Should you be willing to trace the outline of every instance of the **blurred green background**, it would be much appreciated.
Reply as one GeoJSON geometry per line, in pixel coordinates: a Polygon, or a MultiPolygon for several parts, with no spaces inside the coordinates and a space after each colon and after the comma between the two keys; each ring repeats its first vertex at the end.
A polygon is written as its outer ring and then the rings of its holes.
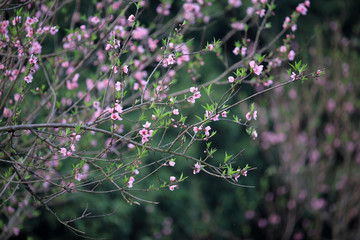
{"type": "MultiPolygon", "coordinates": [[[[302,59],[309,67],[309,72],[325,68],[326,74],[318,80],[311,79],[303,83],[299,82],[274,92],[257,97],[254,101],[259,111],[258,129],[259,139],[252,142],[243,128],[234,129],[234,126],[220,122],[213,125],[218,132],[212,142],[214,147],[232,152],[245,149],[240,159],[242,165],[248,163],[257,169],[248,173],[248,177],[239,179],[242,184],[254,187],[249,188],[240,188],[202,173],[194,176],[191,169],[177,160],[177,167],[184,167],[184,175],[191,177],[174,192],[162,191],[146,194],[145,198],[160,202],[158,205],[146,204],[130,206],[124,202],[120,194],[90,195],[74,193],[71,198],[58,201],[54,209],[64,217],[72,217],[74,212],[80,214],[87,206],[94,215],[109,213],[109,216],[88,219],[76,222],[77,227],[85,230],[89,236],[97,238],[118,239],[294,239],[360,239],[359,205],[360,169],[359,119],[360,35],[359,1],[328,0],[330,1],[312,1],[307,16],[300,18],[293,47],[297,53],[296,60],[302,59]]],[[[79,239],[74,234],[60,225],[48,212],[39,208],[34,217],[25,220],[19,236],[12,239],[79,239]]],[[[292,12],[299,2],[294,0],[276,1],[277,15],[270,19],[273,27],[264,40],[269,40],[280,29],[286,15],[292,12]]],[[[216,76],[222,71],[215,57],[207,55],[203,58],[209,68],[202,71],[207,71],[208,77],[216,76]]],[[[208,29],[209,40],[213,36],[223,36],[227,29],[221,28],[219,22],[208,29]]],[[[248,109],[248,104],[244,104],[238,110],[241,114],[248,109]]],[[[204,146],[199,146],[195,156],[201,156],[204,146]]],[[[245,87],[246,94],[256,91],[253,87],[245,87]]],[[[231,41],[227,50],[231,54],[231,41]]],[[[236,10],[229,13],[236,16],[236,10]]],[[[283,65],[285,74],[288,67],[283,65]]]]}

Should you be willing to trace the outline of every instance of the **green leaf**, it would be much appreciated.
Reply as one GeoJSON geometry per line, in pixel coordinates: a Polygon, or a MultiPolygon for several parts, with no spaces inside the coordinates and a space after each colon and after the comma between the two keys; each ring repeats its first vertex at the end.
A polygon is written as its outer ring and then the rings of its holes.
{"type": "Polygon", "coordinates": [[[289,77],[290,77],[292,73],[291,69],[288,69],[287,72],[289,77]]]}
{"type": "Polygon", "coordinates": [[[243,170],[247,170],[251,168],[247,163],[245,167],[243,170]]]}
{"type": "Polygon", "coordinates": [[[140,9],[142,1],[143,0],[141,0],[137,3],[135,3],[137,9],[140,9]]]}
{"type": "Polygon", "coordinates": [[[224,162],[226,163],[232,156],[233,155],[228,155],[226,151],[225,153],[225,157],[224,162]]]}
{"type": "Polygon", "coordinates": [[[238,116],[234,115],[233,114],[233,118],[235,122],[239,122],[239,120],[238,116]]]}
{"type": "Polygon", "coordinates": [[[211,88],[212,86],[212,82],[206,89],[205,87],[205,92],[206,92],[209,97],[210,95],[211,88]]]}
{"type": "Polygon", "coordinates": [[[75,128],[77,134],[79,131],[80,131],[83,123],[82,122],[78,122],[75,128]]]}
{"type": "Polygon", "coordinates": [[[193,115],[201,121],[203,120],[203,119],[196,115],[193,115]]]}

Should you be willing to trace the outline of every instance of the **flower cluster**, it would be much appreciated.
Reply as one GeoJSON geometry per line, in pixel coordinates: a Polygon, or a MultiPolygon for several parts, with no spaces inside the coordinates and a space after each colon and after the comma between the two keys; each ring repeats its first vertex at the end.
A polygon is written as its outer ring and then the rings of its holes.
{"type": "Polygon", "coordinates": [[[262,65],[258,65],[254,62],[256,61],[250,61],[249,64],[253,71],[256,75],[260,75],[262,73],[264,66],[262,65]]]}
{"type": "Polygon", "coordinates": [[[144,128],[139,131],[140,136],[141,134],[142,140],[142,144],[144,144],[149,141],[153,134],[153,130],[149,129],[151,125],[151,123],[150,122],[146,122],[143,126],[144,128]]]}
{"type": "Polygon", "coordinates": [[[169,190],[172,191],[176,190],[174,189],[177,188],[178,189],[179,188],[177,184],[173,184],[177,181],[176,178],[177,177],[171,176],[170,179],[170,181],[172,185],[169,186],[169,190]]]}
{"type": "Polygon", "coordinates": [[[90,168],[89,164],[85,164],[83,165],[81,170],[79,169],[77,169],[75,175],[75,179],[78,181],[85,180],[88,176],[88,172],[90,168]]]}
{"type": "Polygon", "coordinates": [[[116,102],[114,107],[112,108],[108,108],[107,110],[110,114],[110,118],[115,121],[116,120],[117,120],[121,121],[122,119],[119,114],[123,113],[122,112],[122,105],[121,107],[120,103],[116,102]]]}
{"type": "Polygon", "coordinates": [[[200,92],[199,92],[197,87],[191,87],[190,90],[191,93],[193,93],[193,96],[190,96],[187,101],[193,103],[195,103],[196,99],[199,99],[201,96],[200,92]]]}

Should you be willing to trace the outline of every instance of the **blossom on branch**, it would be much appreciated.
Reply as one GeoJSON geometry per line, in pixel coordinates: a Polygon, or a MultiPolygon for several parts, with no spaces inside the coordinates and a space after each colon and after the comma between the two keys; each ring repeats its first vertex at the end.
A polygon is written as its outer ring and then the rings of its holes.
{"type": "Polygon", "coordinates": [[[197,163],[194,165],[195,169],[194,168],[193,173],[194,175],[199,173],[201,168],[200,164],[198,163],[197,163]]]}
{"type": "Polygon", "coordinates": [[[262,73],[263,69],[264,66],[262,65],[258,65],[254,62],[256,61],[250,61],[249,64],[250,66],[253,70],[256,75],[260,75],[262,73]]]}

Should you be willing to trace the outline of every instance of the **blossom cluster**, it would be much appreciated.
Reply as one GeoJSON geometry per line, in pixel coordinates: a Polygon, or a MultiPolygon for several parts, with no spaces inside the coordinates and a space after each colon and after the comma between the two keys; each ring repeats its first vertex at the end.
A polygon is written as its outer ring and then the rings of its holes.
{"type": "MultiPolygon", "coordinates": [[[[181,3],[181,10],[176,14],[171,12],[174,8],[174,1],[162,1],[151,8],[153,1],[103,1],[92,4],[87,13],[82,8],[71,9],[70,21],[62,19],[63,13],[69,11],[68,6],[56,8],[53,1],[32,1],[15,11],[5,12],[9,19],[0,20],[0,49],[4,55],[0,63],[1,86],[0,99],[1,121],[0,128],[4,133],[0,141],[7,146],[3,149],[21,150],[18,155],[8,155],[15,160],[6,160],[7,172],[1,172],[10,188],[19,183],[8,177],[18,171],[25,177],[24,184],[38,194],[35,199],[48,198],[48,192],[69,193],[84,189],[90,192],[104,192],[102,187],[109,188],[108,192],[119,191],[126,202],[133,203],[138,199],[131,192],[140,168],[157,168],[152,174],[142,176],[139,181],[152,181],[150,177],[168,165],[167,171],[180,171],[182,158],[192,162],[190,168],[195,175],[202,171],[223,178],[231,178],[236,182],[248,173],[247,168],[227,174],[234,164],[243,164],[235,159],[219,164],[213,160],[216,148],[210,147],[220,122],[232,124],[237,127],[246,127],[251,138],[255,140],[258,134],[252,125],[257,118],[257,110],[251,109],[245,116],[246,120],[241,120],[237,115],[242,115],[237,107],[242,104],[242,85],[249,84],[258,92],[258,86],[270,86],[274,81],[273,70],[280,67],[283,61],[294,61],[296,53],[291,44],[294,38],[294,33],[286,34],[280,47],[255,36],[263,34],[259,23],[275,15],[273,6],[266,0],[252,0],[242,17],[239,10],[243,5],[242,0],[230,0],[218,3],[202,0],[188,0],[181,3]],[[234,11],[234,18],[227,22],[230,30],[226,35],[208,39],[207,28],[198,27],[220,20],[224,16],[212,14],[219,3],[227,11],[234,11]],[[216,74],[209,61],[213,58],[224,66],[222,72],[216,74]],[[196,146],[207,146],[200,151],[205,153],[205,158],[189,156],[196,146]],[[157,16],[151,23],[145,21],[146,15],[142,9],[147,7],[157,16]],[[204,39],[192,38],[202,32],[204,39]],[[260,45],[264,47],[265,51],[257,53],[260,45]],[[232,66],[228,65],[232,60],[237,61],[232,66]],[[228,54],[227,49],[232,49],[233,54],[228,54]],[[228,117],[230,110],[234,118],[228,117]],[[22,152],[28,152],[25,158],[22,152]]],[[[296,8],[291,16],[286,18],[283,27],[295,33],[297,17],[306,14],[310,3],[306,1],[296,8]]],[[[177,190],[184,177],[178,179],[170,175],[170,184],[160,179],[144,191],[167,188],[171,191],[177,190]]],[[[297,80],[301,75],[295,69],[291,80],[297,80]]],[[[4,190],[0,195],[5,194],[8,200],[12,193],[4,190]]],[[[23,188],[19,188],[20,196],[24,196],[23,188]]],[[[1,155],[0,159],[7,159],[7,155],[1,155]]]]}

